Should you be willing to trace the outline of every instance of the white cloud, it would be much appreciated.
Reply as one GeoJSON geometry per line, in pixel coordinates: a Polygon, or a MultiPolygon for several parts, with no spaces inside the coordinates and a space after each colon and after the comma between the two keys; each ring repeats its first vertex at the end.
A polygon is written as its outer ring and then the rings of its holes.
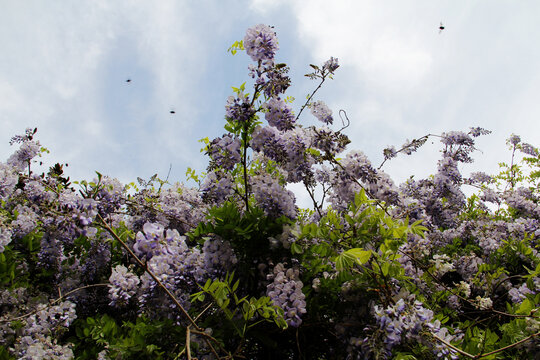
{"type": "MultiPolygon", "coordinates": [[[[538,97],[540,52],[528,39],[538,32],[534,11],[538,6],[513,5],[511,13],[503,2],[455,6],[453,2],[436,3],[391,1],[267,1],[220,3],[165,0],[155,3],[141,0],[112,2],[104,0],[72,3],[10,2],[0,14],[0,42],[4,46],[0,70],[0,120],[3,130],[0,136],[0,157],[6,159],[12,149],[6,145],[10,137],[30,125],[39,127],[38,138],[57,156],[70,161],[70,171],[84,177],[95,169],[131,180],[136,176],[167,171],[170,163],[180,179],[186,166],[203,166],[197,141],[201,136],[221,136],[223,114],[224,92],[247,79],[244,59],[239,56],[230,61],[225,51],[231,42],[242,37],[246,27],[262,22],[297,31],[279,34],[280,45],[293,60],[320,63],[332,56],[338,57],[342,66],[332,80],[317,95],[335,110],[345,109],[352,123],[346,131],[353,141],[352,147],[364,150],[376,163],[385,145],[400,145],[408,138],[449,130],[463,130],[476,125],[496,130],[491,142],[482,143],[486,161],[492,147],[498,155],[509,132],[522,133],[533,144],[540,143],[537,121],[540,111],[538,97]],[[448,26],[442,34],[437,33],[440,20],[448,26]],[[133,76],[133,81],[128,87],[124,78],[133,76]],[[168,113],[172,106],[176,112],[175,117],[168,113]]],[[[416,172],[413,166],[391,164],[387,168],[397,173],[416,172]]],[[[310,87],[298,80],[293,91],[310,87]]],[[[418,167],[427,158],[418,153],[418,167]]]]}

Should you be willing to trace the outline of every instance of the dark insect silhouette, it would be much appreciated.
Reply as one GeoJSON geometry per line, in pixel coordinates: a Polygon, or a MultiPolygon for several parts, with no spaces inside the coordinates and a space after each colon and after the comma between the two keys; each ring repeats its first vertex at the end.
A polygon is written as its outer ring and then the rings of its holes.
{"type": "Polygon", "coordinates": [[[132,80],[128,78],[126,81],[128,83],[132,82],[130,81],[132,80]]]}
{"type": "Polygon", "coordinates": [[[445,28],[445,27],[441,21],[439,28],[439,35],[445,28]]]}
{"type": "Polygon", "coordinates": [[[174,110],[170,110],[171,115],[172,114],[175,114],[175,111],[174,110]]]}

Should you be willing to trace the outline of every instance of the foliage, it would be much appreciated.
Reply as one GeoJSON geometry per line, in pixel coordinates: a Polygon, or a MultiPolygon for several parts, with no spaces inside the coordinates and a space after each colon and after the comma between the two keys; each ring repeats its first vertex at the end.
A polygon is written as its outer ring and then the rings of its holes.
{"type": "Polygon", "coordinates": [[[234,88],[225,105],[225,135],[201,140],[210,161],[206,172],[198,175],[190,167],[185,174],[197,187],[169,183],[156,175],[127,185],[100,173],[91,181],[71,182],[60,163],[40,175],[34,173],[36,160],[45,150],[35,138],[38,129],[30,129],[10,141],[20,146],[0,168],[0,358],[40,359],[226,359],[241,358],[326,359],[481,359],[533,358],[539,349],[540,260],[538,256],[540,231],[540,157],[538,149],[513,135],[508,139],[511,163],[501,163],[501,172],[494,177],[478,172],[464,178],[458,165],[471,162],[476,137],[490,133],[482,128],[426,135],[383,150],[384,162],[376,168],[361,151],[347,151],[346,120],[336,132],[331,108],[315,97],[318,90],[340,67],[336,58],[312,67],[306,77],[319,83],[295,111],[295,99],[285,94],[291,84],[287,66],[274,60],[279,47],[273,27],[257,24],[228,50],[233,54],[244,50],[253,61],[248,70],[252,80],[234,88]],[[431,137],[439,138],[443,146],[436,173],[425,179],[410,179],[398,187],[381,168],[398,154],[413,154],[431,137]],[[314,204],[311,209],[299,209],[287,184],[303,183],[314,204]],[[303,127],[299,119],[306,108],[323,125],[303,127]],[[467,197],[462,189],[468,185],[477,190],[467,197]]]}

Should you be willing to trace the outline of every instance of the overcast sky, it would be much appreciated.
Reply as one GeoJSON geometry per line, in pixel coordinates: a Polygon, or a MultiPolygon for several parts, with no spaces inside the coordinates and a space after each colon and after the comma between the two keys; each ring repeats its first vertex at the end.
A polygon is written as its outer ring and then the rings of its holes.
{"type": "MultiPolygon", "coordinates": [[[[320,64],[332,56],[339,58],[341,66],[334,79],[319,92],[316,99],[325,101],[337,116],[339,109],[345,109],[352,124],[345,132],[353,140],[349,149],[361,149],[378,166],[382,159],[382,149],[388,145],[400,146],[407,140],[427,134],[479,126],[492,130],[493,134],[479,139],[475,165],[467,168],[495,174],[498,162],[511,159],[504,140],[512,133],[521,134],[523,141],[540,146],[540,2],[534,0],[446,1],[267,1],[166,1],[38,1],[0,0],[0,127],[0,160],[4,162],[15,149],[9,146],[9,138],[29,127],[38,127],[37,139],[52,152],[43,159],[49,164],[69,162],[68,173],[73,179],[92,179],[96,170],[125,182],[134,181],[137,176],[148,178],[156,172],[164,179],[172,165],[170,181],[184,181],[187,166],[203,171],[206,163],[197,140],[204,137],[214,138],[224,133],[224,105],[232,87],[249,80],[247,73],[248,57],[244,52],[233,56],[226,51],[234,41],[243,39],[247,27],[262,23],[274,26],[280,42],[277,60],[290,65],[293,84],[287,94],[296,97],[296,109],[317,84],[302,76],[310,70],[308,63],[320,64]],[[440,21],[446,28],[439,33],[440,21]]],[[[436,141],[414,155],[395,159],[383,167],[399,183],[410,175],[425,176],[434,173],[440,147],[436,141]]],[[[301,121],[306,124],[315,123],[308,111],[301,121]]]]}

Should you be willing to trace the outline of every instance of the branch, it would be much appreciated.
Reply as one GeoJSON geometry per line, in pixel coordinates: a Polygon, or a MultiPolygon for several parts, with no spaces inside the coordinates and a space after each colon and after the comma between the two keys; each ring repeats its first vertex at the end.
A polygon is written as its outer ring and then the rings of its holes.
{"type": "Polygon", "coordinates": [[[310,101],[318,90],[320,89],[326,78],[326,76],[323,76],[321,81],[317,88],[316,88],[308,98],[306,102],[301,108],[295,120],[295,122],[298,121],[299,118],[301,114],[304,109],[309,103],[310,101]]]}
{"type": "Polygon", "coordinates": [[[539,335],[540,335],[540,331],[536,333],[531,335],[515,343],[509,345],[490,352],[488,353],[483,354],[477,357],[478,358],[486,357],[511,348],[516,346],[529,340],[539,335]]]}
{"type": "Polygon", "coordinates": [[[474,359],[479,359],[490,356],[503,351],[507,350],[525,342],[539,335],[540,335],[540,332],[537,332],[521,340],[514,343],[498,349],[490,352],[481,354],[475,355],[470,354],[456,347],[443,339],[432,333],[431,332],[431,336],[440,342],[444,344],[453,350],[469,358],[474,359]]]}
{"type": "Polygon", "coordinates": [[[302,182],[304,183],[305,187],[313,202],[315,208],[319,216],[322,218],[322,214],[318,204],[314,196],[314,194],[310,189],[306,181],[302,182]]]}
{"type": "Polygon", "coordinates": [[[190,341],[190,326],[187,326],[186,331],[186,347],[187,359],[190,360],[191,360],[191,356],[190,341]]]}
{"type": "MultiPolygon", "coordinates": [[[[102,286],[107,286],[110,284],[100,283],[98,284],[93,284],[80,287],[72,290],[61,296],[55,300],[48,303],[46,307],[46,308],[50,307],[59,302],[63,299],[76,292],[87,288],[102,286]]],[[[36,313],[41,310],[35,309],[37,310],[35,310],[31,312],[11,319],[8,319],[0,320],[0,323],[4,323],[19,320],[32,315],[36,313]]]]}
{"type": "Polygon", "coordinates": [[[457,352],[460,353],[460,354],[470,358],[473,359],[477,358],[477,356],[470,354],[456,347],[443,339],[432,333],[430,335],[440,342],[444,344],[448,347],[457,352]]]}

